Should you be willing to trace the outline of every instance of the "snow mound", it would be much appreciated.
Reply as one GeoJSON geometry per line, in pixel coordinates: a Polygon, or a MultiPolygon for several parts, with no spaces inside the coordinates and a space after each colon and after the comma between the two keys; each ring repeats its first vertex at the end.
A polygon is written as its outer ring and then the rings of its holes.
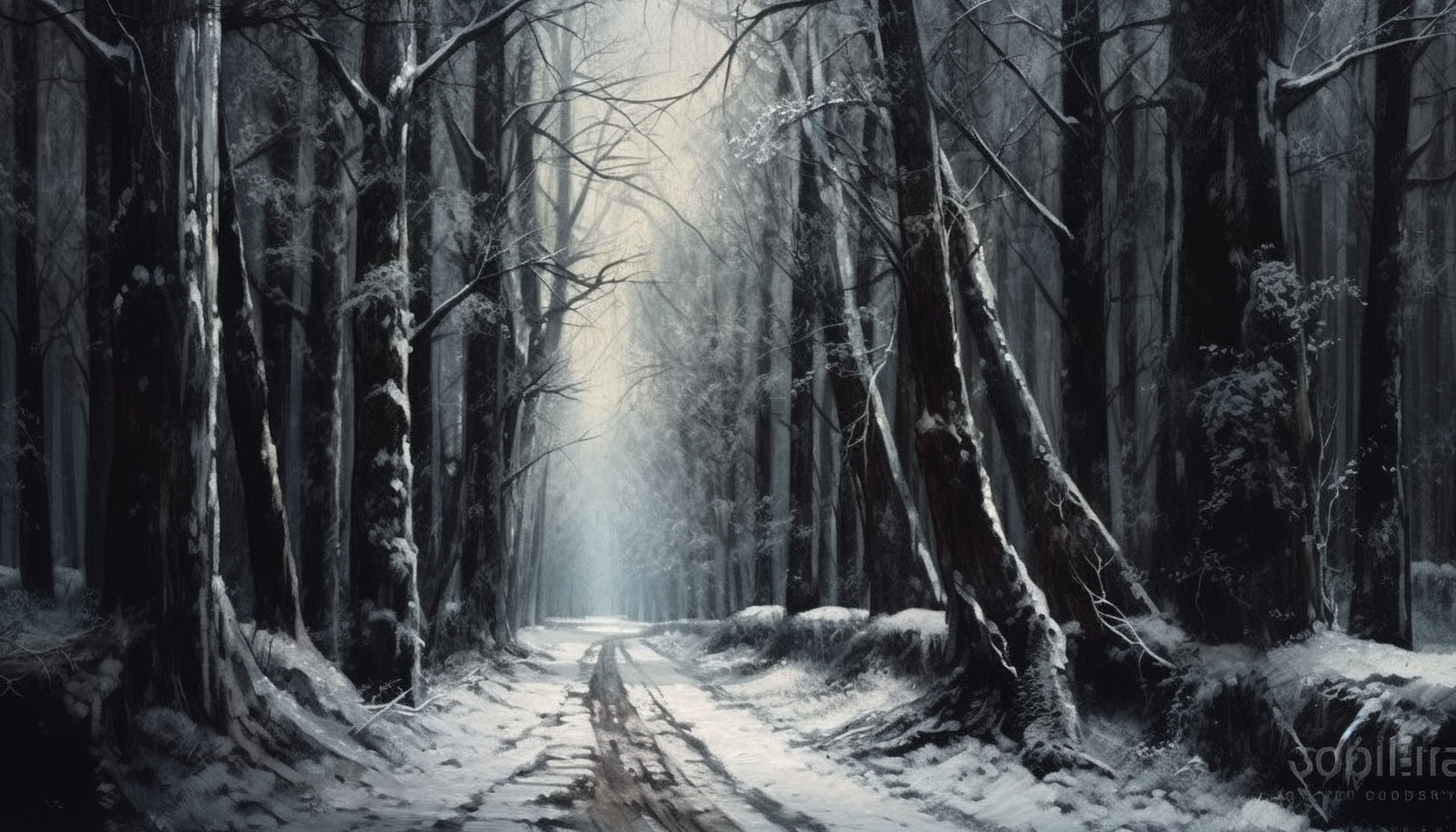
{"type": "Polygon", "coordinates": [[[944,612],[922,609],[908,609],[891,615],[877,616],[847,644],[835,661],[835,675],[840,678],[849,678],[876,669],[885,669],[904,676],[928,678],[938,675],[945,669],[942,660],[949,635],[944,612]]]}
{"type": "Polygon", "coordinates": [[[812,609],[784,619],[767,648],[765,658],[775,660],[793,657],[828,664],[834,661],[853,637],[861,630],[869,616],[865,610],[831,606],[812,609]]]}
{"type": "Polygon", "coordinates": [[[775,605],[748,606],[720,623],[716,631],[709,639],[706,646],[707,652],[721,652],[733,647],[747,647],[758,649],[768,645],[775,635],[785,616],[784,607],[775,605]]]}

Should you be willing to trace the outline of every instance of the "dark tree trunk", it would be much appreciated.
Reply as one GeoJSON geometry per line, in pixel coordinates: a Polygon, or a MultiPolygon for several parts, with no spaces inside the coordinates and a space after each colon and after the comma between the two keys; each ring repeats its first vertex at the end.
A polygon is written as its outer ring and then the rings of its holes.
{"type": "Polygon", "coordinates": [[[276,452],[278,471],[287,471],[293,464],[289,427],[294,411],[289,400],[294,362],[295,298],[295,248],[301,241],[295,237],[299,206],[297,199],[300,150],[295,122],[298,116],[296,104],[284,91],[272,91],[264,107],[278,133],[265,157],[272,186],[262,206],[264,250],[259,262],[263,274],[253,276],[267,290],[261,299],[260,318],[267,387],[269,391],[267,417],[276,452]]]}
{"type": "Polygon", "coordinates": [[[1175,316],[1163,403],[1164,443],[1158,492],[1169,499],[1163,548],[1177,560],[1175,585],[1180,617],[1189,628],[1207,639],[1269,645],[1303,634],[1325,615],[1313,542],[1313,429],[1308,394],[1304,322],[1279,313],[1279,297],[1297,277],[1279,262],[1285,260],[1272,117],[1266,106],[1266,65],[1277,54],[1282,18],[1278,4],[1232,0],[1183,7],[1173,16],[1170,70],[1183,93],[1174,98],[1172,140],[1181,186],[1175,316]],[[1238,396],[1280,403],[1248,416],[1232,415],[1225,403],[1238,396]]]}
{"type": "Polygon", "coordinates": [[[501,143],[505,87],[505,46],[500,36],[493,34],[476,43],[474,158],[467,174],[477,201],[474,222],[475,245],[471,262],[480,274],[493,275],[480,291],[485,308],[465,325],[465,451],[468,500],[460,563],[466,625],[471,634],[489,635],[504,647],[511,646],[501,627],[504,568],[502,513],[503,449],[502,410],[506,364],[514,348],[501,271],[502,262],[498,223],[504,212],[504,184],[501,143]]]}
{"type": "Polygon", "coordinates": [[[816,585],[814,568],[815,546],[815,498],[817,473],[815,445],[816,408],[815,403],[814,356],[819,314],[831,268],[828,259],[830,224],[820,196],[817,166],[806,129],[801,131],[790,306],[790,375],[789,530],[786,585],[786,610],[791,615],[819,605],[822,588],[816,585]]]}
{"type": "Polygon", "coordinates": [[[337,577],[341,554],[340,476],[342,423],[339,305],[348,263],[346,213],[342,196],[344,135],[339,115],[326,105],[319,106],[324,121],[320,151],[316,155],[311,234],[314,252],[309,279],[309,299],[303,323],[305,350],[303,365],[303,435],[310,438],[301,448],[304,469],[298,551],[302,613],[308,630],[330,629],[330,649],[337,656],[337,628],[329,625],[337,619],[337,577]]]}
{"type": "Polygon", "coordinates": [[[771,604],[774,598],[773,555],[776,536],[773,523],[775,446],[772,401],[768,391],[773,369],[773,305],[772,300],[773,246],[769,233],[765,231],[758,277],[760,316],[756,378],[757,390],[754,438],[755,444],[755,545],[753,555],[753,587],[752,602],[757,605],[771,604]]]}
{"type": "MultiPolygon", "coordinates": [[[[125,243],[111,232],[116,202],[130,176],[132,126],[128,120],[126,91],[104,72],[88,62],[86,73],[87,112],[86,117],[86,313],[88,348],[88,375],[85,564],[88,588],[99,592],[104,584],[104,566],[107,561],[107,517],[115,415],[112,371],[113,315],[112,302],[120,286],[112,263],[122,260],[125,243]]],[[[112,13],[96,0],[87,3],[86,25],[95,35],[115,41],[112,13]]]]}
{"type": "Polygon", "coordinates": [[[268,420],[269,388],[263,358],[251,324],[254,316],[227,138],[219,136],[220,173],[218,239],[218,304],[221,321],[221,349],[228,409],[244,499],[254,597],[254,613],[257,627],[297,637],[304,635],[298,597],[298,587],[278,466],[279,462],[268,420]]]}
{"type": "Polygon", "coordinates": [[[1006,540],[991,492],[961,366],[948,257],[945,248],[934,127],[914,7],[908,0],[879,0],[879,29],[886,66],[897,70],[888,76],[892,133],[896,159],[895,187],[900,224],[903,292],[912,326],[905,335],[916,378],[920,415],[917,424],[917,451],[925,481],[941,580],[947,591],[951,659],[962,684],[978,678],[998,687],[1008,710],[1006,731],[1026,743],[1027,765],[1038,771],[1072,763],[1081,735],[1068,683],[1064,640],[1040,589],[1031,580],[1020,557],[1006,540]]]}
{"type": "Polygon", "coordinates": [[[1030,537],[1039,550],[1042,578],[1053,614],[1060,620],[1076,620],[1089,635],[1110,627],[1134,638],[1126,618],[1156,614],[1157,609],[1115,541],[1060,462],[1028,384],[1006,338],[995,310],[976,227],[961,210],[948,167],[944,174],[951,198],[946,204],[951,266],[963,293],[968,323],[979,350],[989,403],[1029,529],[1030,537]]]}
{"type": "Polygon", "coordinates": [[[217,185],[216,87],[220,48],[218,13],[189,3],[145,1],[115,4],[128,22],[140,65],[172,68],[147,82],[131,78],[125,95],[129,111],[150,140],[134,144],[126,197],[117,208],[115,237],[128,243],[115,262],[115,348],[116,438],[108,528],[108,539],[126,544],[109,547],[103,605],[107,610],[141,613],[151,626],[135,644],[126,666],[125,695],[129,710],[146,705],[172,705],[197,716],[230,717],[219,695],[218,621],[227,598],[212,591],[217,568],[215,451],[217,374],[216,265],[212,258],[211,209],[217,185]]]}
{"type": "Polygon", "coordinates": [[[35,26],[15,25],[10,28],[16,64],[14,101],[17,201],[22,212],[15,240],[16,322],[17,371],[16,375],[17,461],[20,578],[23,590],[44,599],[52,599],[54,590],[48,463],[45,433],[45,340],[41,328],[42,297],[37,252],[39,207],[37,109],[39,75],[35,26]]]}
{"type": "MultiPolygon", "coordinates": [[[[1401,248],[1405,185],[1410,163],[1408,137],[1415,45],[1409,44],[1384,49],[1375,57],[1373,173],[1369,267],[1360,350],[1359,438],[1354,500],[1356,543],[1352,560],[1351,634],[1411,649],[1412,645],[1410,549],[1401,475],[1403,314],[1402,300],[1404,273],[1401,248]]],[[[1408,0],[1380,0],[1377,42],[1387,44],[1411,37],[1408,0]]]]}
{"type": "MultiPolygon", "coordinates": [[[[845,308],[845,298],[841,292],[824,292],[820,299],[828,377],[838,416],[841,442],[847,469],[840,476],[853,482],[850,492],[863,534],[863,580],[871,613],[892,613],[927,601],[928,582],[919,577],[924,571],[914,547],[911,520],[904,497],[896,486],[890,459],[891,440],[881,431],[881,414],[871,397],[862,357],[855,355],[845,308]]],[[[852,519],[841,512],[840,523],[853,527],[852,519]]]]}
{"type": "Polygon", "coordinates": [[[1100,220],[1103,192],[1104,115],[1102,110],[1100,0],[1062,0],[1062,109],[1073,125],[1064,134],[1063,158],[1060,169],[1061,219],[1073,236],[1060,242],[1059,253],[1063,271],[1062,302],[1065,312],[1062,343],[1063,371],[1064,444],[1070,477],[1079,487],[1095,514],[1105,518],[1109,510],[1108,410],[1106,372],[1106,281],[1102,256],[1103,230],[1100,220]]]}
{"type": "Polygon", "coordinates": [[[355,422],[350,545],[350,583],[354,622],[349,673],[357,683],[381,693],[386,687],[412,691],[407,700],[420,695],[420,612],[411,506],[410,416],[408,396],[409,273],[405,202],[408,89],[395,85],[396,75],[413,52],[409,0],[377,0],[366,5],[362,81],[381,103],[365,116],[358,208],[358,257],[354,293],[349,302],[353,335],[355,422]]]}
{"type": "MultiPolygon", "coordinates": [[[[435,522],[435,403],[433,338],[425,337],[411,342],[409,361],[409,396],[412,416],[410,444],[414,473],[413,511],[416,544],[420,553],[420,563],[433,566],[437,561],[438,527],[435,522]]],[[[433,226],[430,194],[434,184],[432,142],[434,119],[434,96],[428,88],[417,91],[411,113],[411,141],[407,161],[410,184],[409,231],[411,278],[410,310],[415,321],[424,321],[433,309],[433,226]]],[[[422,49],[429,41],[429,24],[423,23],[416,27],[416,39],[422,49]]]]}

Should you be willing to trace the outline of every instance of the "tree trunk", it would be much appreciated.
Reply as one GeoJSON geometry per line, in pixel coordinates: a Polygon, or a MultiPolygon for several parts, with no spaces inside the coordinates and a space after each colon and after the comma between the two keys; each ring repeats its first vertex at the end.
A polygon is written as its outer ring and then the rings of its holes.
{"type": "Polygon", "coordinates": [[[1312,535],[1312,423],[1309,406],[1304,321],[1291,316],[1279,298],[1300,290],[1292,270],[1278,264],[1285,259],[1273,129],[1266,106],[1266,65],[1277,56],[1282,17],[1278,4],[1242,0],[1184,7],[1173,16],[1170,71],[1179,81],[1173,107],[1173,143],[1182,185],[1175,318],[1163,408],[1165,453],[1158,492],[1170,500],[1163,548],[1178,559],[1176,586],[1180,617],[1190,629],[1208,639],[1270,645],[1304,634],[1324,615],[1312,535]],[[1241,417],[1226,405],[1243,400],[1278,402],[1241,417]]]}
{"type": "Polygon", "coordinates": [[[396,73],[413,54],[410,3],[406,0],[377,0],[366,5],[362,81],[382,103],[365,118],[358,209],[358,264],[353,295],[349,300],[353,335],[355,419],[350,548],[350,582],[354,621],[349,673],[356,682],[378,694],[390,689],[409,691],[408,700],[421,695],[419,653],[421,624],[411,506],[410,414],[408,397],[409,271],[405,204],[408,90],[394,85],[396,73]]]}
{"type": "Polygon", "coordinates": [[[227,401],[244,499],[254,597],[254,613],[257,626],[297,638],[304,635],[293,554],[278,467],[279,463],[268,420],[269,388],[262,355],[252,327],[253,309],[227,138],[220,135],[219,161],[220,167],[218,250],[218,303],[221,320],[221,351],[227,401]]]}
{"type": "MultiPolygon", "coordinates": [[[[503,434],[501,421],[504,377],[508,353],[514,349],[501,275],[489,280],[480,293],[485,305],[466,326],[465,344],[465,432],[466,486],[470,494],[461,551],[461,587],[468,632],[495,637],[501,632],[501,601],[504,591],[504,534],[502,526],[503,434]]],[[[476,199],[472,264],[482,274],[500,274],[502,263],[497,223],[503,213],[505,195],[501,148],[505,73],[505,46],[499,34],[491,34],[476,44],[474,138],[474,160],[467,173],[476,199]]],[[[504,647],[511,646],[504,635],[495,639],[504,647]]]]}
{"type": "Polygon", "coordinates": [[[210,212],[217,185],[216,89],[221,37],[217,12],[187,2],[118,2],[143,66],[174,68],[148,82],[132,78],[125,93],[131,115],[146,124],[149,141],[134,144],[126,198],[118,207],[115,234],[138,259],[115,261],[115,334],[116,450],[113,462],[108,538],[126,544],[109,548],[103,604],[107,610],[140,612],[151,625],[134,645],[125,673],[125,698],[129,711],[148,705],[172,705],[198,716],[229,717],[218,694],[222,672],[215,660],[218,639],[217,510],[215,455],[217,371],[216,266],[213,256],[216,219],[210,212]]]}
{"type": "Polygon", "coordinates": [[[805,124],[800,141],[790,307],[790,370],[789,533],[786,584],[786,609],[790,616],[819,605],[822,588],[816,585],[814,567],[816,541],[815,498],[817,474],[815,443],[816,410],[815,405],[814,355],[819,311],[828,281],[829,222],[820,195],[817,167],[805,124]]]}
{"type": "Polygon", "coordinates": [[[46,340],[41,327],[42,292],[38,270],[39,208],[37,109],[39,74],[35,26],[17,25],[10,28],[16,63],[14,110],[17,190],[16,199],[21,215],[15,240],[16,320],[15,328],[17,361],[16,388],[18,513],[20,526],[19,547],[19,571],[23,590],[42,599],[54,598],[54,587],[45,406],[45,360],[46,340]]]}
{"type": "Polygon", "coordinates": [[[1005,725],[1008,734],[1025,742],[1027,763],[1040,772],[1072,763],[1080,740],[1076,709],[1068,685],[1064,639],[1040,589],[1030,579],[1021,559],[1005,538],[990,487],[960,363],[961,352],[954,315],[954,299],[942,219],[935,135],[914,7],[910,0],[879,0],[879,29],[886,66],[897,70],[888,76],[892,138],[896,156],[895,181],[901,240],[903,292],[912,326],[906,333],[918,390],[917,452],[925,480],[938,564],[947,594],[952,666],[961,670],[958,680],[992,679],[1009,711],[1005,725]]]}
{"type": "MultiPolygon", "coordinates": [[[[1410,550],[1402,481],[1402,382],[1404,265],[1401,252],[1405,184],[1410,164],[1408,141],[1414,44],[1386,48],[1375,57],[1373,175],[1369,267],[1360,350],[1359,438],[1354,500],[1356,541],[1352,565],[1351,634],[1411,649],[1412,645],[1410,550]]],[[[1407,0],[1380,0],[1378,43],[1387,44],[1411,37],[1407,0]]]]}
{"type": "Polygon", "coordinates": [[[303,434],[311,439],[301,447],[305,477],[300,502],[298,555],[302,613],[306,627],[313,632],[329,627],[329,653],[338,657],[338,570],[341,564],[341,479],[342,405],[340,393],[342,354],[338,315],[349,260],[347,214],[342,192],[344,135],[340,115],[330,103],[320,103],[320,114],[324,120],[319,151],[315,158],[314,202],[311,208],[313,257],[309,277],[309,297],[304,319],[303,434]]]}
{"type": "MultiPolygon", "coordinates": [[[[435,521],[435,391],[433,338],[425,337],[411,342],[409,361],[409,396],[412,417],[410,442],[414,474],[413,504],[415,536],[421,563],[433,566],[438,562],[438,526],[435,521]]],[[[431,193],[434,186],[432,142],[434,122],[434,99],[429,88],[417,91],[411,114],[412,140],[407,160],[410,183],[409,232],[411,279],[410,310],[415,321],[424,321],[433,309],[433,225],[431,193]]],[[[429,22],[422,22],[416,26],[416,39],[421,48],[429,43],[429,22]]]]}
{"type": "Polygon", "coordinates": [[[965,299],[965,311],[980,354],[987,395],[1034,546],[1038,546],[1049,603],[1058,620],[1077,620],[1088,635],[1109,627],[1132,638],[1126,618],[1156,614],[1157,609],[1118,546],[1060,462],[1028,384],[1010,348],[996,312],[976,227],[960,206],[948,164],[943,171],[950,198],[946,201],[950,264],[965,299]]]}
{"type": "MultiPolygon", "coordinates": [[[[129,118],[125,90],[101,70],[88,62],[86,69],[86,247],[86,316],[88,347],[85,569],[88,587],[97,592],[103,587],[108,544],[107,519],[115,413],[112,371],[113,317],[112,301],[120,287],[112,264],[124,257],[126,242],[112,233],[115,205],[130,175],[132,128],[129,118]]],[[[96,0],[88,0],[85,26],[97,36],[116,41],[112,13],[96,0]]]]}
{"type": "MultiPolygon", "coordinates": [[[[1062,346],[1063,370],[1064,445],[1071,480],[1079,485],[1091,510],[1101,517],[1109,516],[1108,406],[1106,372],[1106,283],[1102,253],[1103,156],[1105,119],[1102,108],[1100,0],[1062,0],[1062,109],[1073,125],[1064,132],[1063,156],[1060,169],[1061,219],[1072,235],[1060,241],[1059,252],[1063,272],[1062,297],[1064,320],[1062,346]]],[[[1059,615],[1064,614],[1055,598],[1051,599],[1059,615]]]]}

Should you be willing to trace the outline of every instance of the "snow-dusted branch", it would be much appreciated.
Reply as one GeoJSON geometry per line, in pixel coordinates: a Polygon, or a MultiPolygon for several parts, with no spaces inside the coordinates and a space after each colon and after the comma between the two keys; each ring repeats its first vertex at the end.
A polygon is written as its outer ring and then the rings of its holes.
{"type": "Polygon", "coordinates": [[[551,259],[558,253],[548,254],[545,258],[538,258],[523,262],[510,267],[479,275],[463,286],[454,294],[441,303],[429,316],[414,329],[408,338],[412,345],[428,337],[440,325],[450,312],[471,295],[481,290],[488,282],[499,278],[518,268],[546,267],[551,265],[551,259]]]}
{"type": "Polygon", "coordinates": [[[1386,50],[1411,44],[1429,42],[1433,37],[1452,34],[1433,31],[1436,21],[1432,20],[1421,33],[1408,37],[1359,48],[1352,44],[1314,70],[1301,76],[1281,78],[1274,85],[1272,108],[1275,121],[1281,121],[1300,105],[1342,73],[1353,63],[1386,50]]]}
{"type": "MultiPolygon", "coordinates": [[[[1051,102],[1012,59],[995,39],[991,37],[980,22],[973,16],[963,0],[957,0],[957,4],[965,13],[966,19],[1003,64],[1008,67],[1030,93],[1040,106],[1053,120],[1064,134],[1073,133],[1077,127],[1074,121],[1064,114],[1058,106],[1051,102]]],[[[1094,91],[1094,95],[1098,95],[1101,91],[1094,91]]]]}
{"type": "Polygon", "coordinates": [[[444,66],[459,51],[489,33],[516,11],[528,4],[531,0],[512,0],[504,6],[492,12],[490,4],[483,2],[472,21],[454,33],[433,53],[413,68],[405,67],[401,72],[401,79],[410,85],[417,86],[426,82],[444,66]]]}
{"type": "Polygon", "coordinates": [[[1060,219],[1027,188],[1004,163],[976,129],[961,118],[950,104],[938,92],[932,91],[933,102],[939,114],[960,132],[977,150],[987,163],[1038,216],[1059,241],[1071,241],[1073,236],[1060,219]]]}
{"type": "Polygon", "coordinates": [[[359,76],[344,65],[334,44],[322,35],[311,24],[303,23],[293,27],[313,50],[321,66],[335,79],[352,107],[360,118],[371,121],[381,120],[383,106],[368,90],[359,76]]]}
{"type": "Polygon", "coordinates": [[[96,35],[78,19],[84,10],[64,10],[53,0],[36,0],[38,7],[52,20],[57,23],[83,54],[115,85],[124,86],[131,81],[135,73],[135,52],[128,46],[110,43],[96,35]]]}

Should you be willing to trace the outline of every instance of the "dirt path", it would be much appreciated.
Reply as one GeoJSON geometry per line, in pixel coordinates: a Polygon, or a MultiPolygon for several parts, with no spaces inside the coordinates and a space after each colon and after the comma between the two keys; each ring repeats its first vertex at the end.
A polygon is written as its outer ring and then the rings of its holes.
{"type": "Polygon", "coordinates": [[[608,832],[664,829],[670,832],[742,832],[741,828],[717,807],[663,750],[631,701],[622,682],[617,656],[626,651],[613,639],[602,643],[587,695],[599,749],[597,775],[589,813],[599,829],[608,832]]]}

